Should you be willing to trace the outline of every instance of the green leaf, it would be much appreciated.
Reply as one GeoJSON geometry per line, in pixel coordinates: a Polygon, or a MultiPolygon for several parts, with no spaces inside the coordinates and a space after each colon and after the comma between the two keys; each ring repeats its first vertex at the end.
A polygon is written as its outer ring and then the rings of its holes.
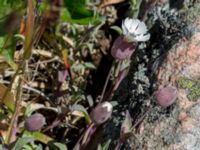
{"type": "Polygon", "coordinates": [[[24,145],[23,147],[24,149],[22,150],[43,150],[42,145],[37,143],[37,145],[33,143],[34,144],[24,145]]]}
{"type": "Polygon", "coordinates": [[[75,110],[78,111],[82,112],[86,121],[88,124],[91,123],[91,120],[89,115],[87,111],[83,106],[78,104],[74,104],[72,107],[72,110],[75,111],[75,110]]]}
{"type": "Polygon", "coordinates": [[[21,15],[20,13],[16,11],[13,11],[11,12],[6,16],[1,19],[0,20],[0,36],[9,35],[14,33],[15,31],[16,33],[17,27],[18,29],[20,25],[21,15]]]}
{"type": "Polygon", "coordinates": [[[73,1],[69,0],[64,0],[66,8],[69,10],[71,17],[71,18],[76,19],[80,19],[89,17],[93,17],[94,14],[93,11],[87,9],[86,6],[86,2],[88,1],[84,0],[77,0],[73,1]]]}
{"type": "Polygon", "coordinates": [[[4,37],[0,37],[0,52],[4,44],[4,37]]]}
{"type": "Polygon", "coordinates": [[[85,68],[92,69],[96,69],[96,68],[93,64],[89,62],[84,62],[86,63],[74,64],[73,64],[71,68],[75,71],[80,71],[82,69],[87,69],[85,68]]]}
{"type": "Polygon", "coordinates": [[[67,150],[67,149],[66,145],[58,142],[55,142],[52,144],[60,150],[67,150]]]}
{"type": "Polygon", "coordinates": [[[133,131],[132,130],[132,119],[128,110],[127,109],[125,119],[122,124],[121,127],[120,135],[120,139],[124,141],[125,140],[132,136],[133,131]]]}
{"type": "MultiPolygon", "coordinates": [[[[96,24],[100,22],[100,20],[99,16],[91,11],[90,11],[86,9],[88,11],[92,13],[89,15],[84,15],[84,12],[83,15],[79,15],[82,13],[78,14],[80,13],[76,14],[76,12],[74,15],[74,9],[73,11],[70,7],[69,10],[67,6],[66,8],[62,8],[61,11],[61,20],[64,21],[74,24],[88,25],[89,24],[96,24]]],[[[73,4],[72,8],[73,7],[78,8],[78,5],[77,7],[75,2],[71,2],[69,3],[75,3],[75,5],[73,4]]],[[[76,0],[78,1],[80,0],[76,0]]],[[[78,10],[79,12],[79,9],[78,10]]]]}
{"type": "Polygon", "coordinates": [[[96,150],[108,150],[111,142],[111,140],[108,140],[103,146],[100,144],[98,145],[98,149],[96,150]]]}
{"type": "Polygon", "coordinates": [[[108,150],[109,148],[109,146],[111,142],[111,140],[109,140],[104,144],[103,149],[104,150],[108,150]]]}
{"type": "Polygon", "coordinates": [[[24,131],[24,135],[27,136],[35,138],[34,139],[43,143],[46,144],[54,140],[54,139],[40,132],[34,132],[24,131]]]}
{"type": "Polygon", "coordinates": [[[0,37],[0,55],[2,55],[7,63],[14,69],[18,68],[17,67],[17,66],[14,61],[13,58],[13,57],[15,50],[16,42],[16,38],[12,37],[8,37],[6,36],[4,37],[0,37]]]}
{"type": "Polygon", "coordinates": [[[5,114],[1,112],[0,113],[0,121],[1,121],[8,118],[9,117],[5,114]]]}
{"type": "Polygon", "coordinates": [[[6,86],[0,83],[0,97],[2,101],[8,108],[11,112],[14,112],[15,108],[14,96],[13,93],[10,92],[6,86]]]}
{"type": "Polygon", "coordinates": [[[80,70],[85,68],[86,67],[82,64],[74,64],[71,66],[72,70],[76,71],[80,71],[80,70]]]}
{"type": "Polygon", "coordinates": [[[122,34],[122,29],[118,26],[111,26],[110,28],[114,30],[119,34],[122,34]]]}
{"type": "Polygon", "coordinates": [[[135,17],[133,18],[137,18],[139,13],[140,7],[142,1],[140,0],[131,0],[131,7],[130,16],[135,17]]]}
{"type": "Polygon", "coordinates": [[[4,5],[8,5],[12,7],[16,8],[16,6],[17,6],[24,2],[23,0],[2,0],[4,5]]]}
{"type": "Polygon", "coordinates": [[[24,115],[28,117],[29,116],[35,111],[39,110],[40,109],[45,109],[53,111],[57,113],[58,113],[58,112],[57,108],[53,107],[46,107],[45,105],[37,103],[30,103],[26,105],[26,109],[24,115]]]}
{"type": "Polygon", "coordinates": [[[22,150],[23,146],[33,141],[34,141],[34,139],[30,137],[22,137],[24,138],[19,138],[16,143],[13,149],[16,150],[22,150]]]}
{"type": "Polygon", "coordinates": [[[1,144],[0,145],[0,150],[7,150],[7,148],[5,148],[5,146],[1,144]]]}
{"type": "Polygon", "coordinates": [[[97,150],[102,150],[102,148],[101,144],[99,144],[97,150]]]}
{"type": "MultiPolygon", "coordinates": [[[[18,13],[18,10],[22,11],[24,7],[25,1],[21,0],[1,0],[0,7],[0,22],[5,19],[7,15],[8,15],[12,12],[18,13]]],[[[12,18],[11,21],[13,21],[12,18]]]]}
{"type": "Polygon", "coordinates": [[[94,66],[95,65],[89,62],[86,62],[83,64],[86,68],[91,69],[96,69],[96,67],[94,66]]]}

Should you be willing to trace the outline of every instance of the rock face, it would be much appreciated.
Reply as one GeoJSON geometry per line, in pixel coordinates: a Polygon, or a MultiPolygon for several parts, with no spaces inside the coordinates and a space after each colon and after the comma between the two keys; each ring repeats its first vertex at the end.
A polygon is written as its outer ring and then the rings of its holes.
{"type": "Polygon", "coordinates": [[[191,38],[187,40],[187,39],[182,38],[180,42],[173,47],[168,54],[166,59],[164,62],[163,66],[158,70],[157,74],[158,84],[162,86],[169,84],[169,82],[174,85],[176,81],[182,76],[193,79],[197,79],[200,75],[200,49],[200,44],[199,46],[200,38],[200,32],[197,31],[200,30],[200,20],[196,21],[193,26],[194,31],[195,29],[197,30],[191,38]]]}
{"type": "MultiPolygon", "coordinates": [[[[200,111],[200,81],[199,83],[200,75],[200,16],[194,23],[190,24],[190,28],[192,31],[192,35],[189,39],[183,38],[169,50],[165,59],[161,66],[159,68],[156,73],[157,84],[159,89],[169,85],[177,87],[178,91],[178,98],[176,102],[173,106],[166,110],[157,106],[153,108],[151,113],[142,124],[140,128],[140,133],[136,134],[137,140],[132,143],[132,149],[162,150],[200,150],[200,117],[199,119],[200,111]]],[[[136,139],[134,138],[132,141],[136,139]]]]}
{"type": "Polygon", "coordinates": [[[134,136],[125,143],[119,150],[200,150],[200,102],[200,20],[200,5],[199,1],[194,1],[190,0],[184,1],[177,1],[182,3],[172,3],[175,1],[159,0],[154,9],[152,9],[145,21],[150,29],[151,37],[149,43],[139,45],[132,58],[132,64],[128,76],[119,87],[113,99],[119,103],[114,109],[112,119],[105,125],[104,132],[104,142],[112,138],[111,150],[115,146],[119,137],[120,129],[125,111],[128,109],[133,120],[133,125],[142,118],[142,115],[146,112],[148,114],[139,126],[135,128],[134,136]],[[165,87],[175,87],[177,91],[177,100],[171,105],[163,105],[165,106],[170,106],[165,108],[160,107],[156,101],[155,93],[165,87]],[[148,108],[152,108],[150,112],[148,112],[148,108]],[[179,9],[184,6],[186,8],[179,9]],[[183,16],[181,11],[184,11],[183,16]],[[169,4],[170,2],[173,7],[169,4]]]}

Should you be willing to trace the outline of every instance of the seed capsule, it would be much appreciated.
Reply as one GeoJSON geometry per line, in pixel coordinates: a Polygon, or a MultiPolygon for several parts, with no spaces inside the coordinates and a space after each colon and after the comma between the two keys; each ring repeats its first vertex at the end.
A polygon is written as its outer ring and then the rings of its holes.
{"type": "Polygon", "coordinates": [[[105,122],[111,117],[113,106],[108,102],[102,102],[104,103],[99,104],[91,111],[90,116],[92,121],[95,125],[99,125],[105,122]]]}
{"type": "Polygon", "coordinates": [[[36,113],[32,115],[25,120],[25,129],[31,132],[41,130],[39,129],[43,129],[41,128],[46,124],[46,120],[44,116],[43,115],[39,113],[36,113]]]}
{"type": "Polygon", "coordinates": [[[164,88],[163,88],[156,92],[156,100],[157,102],[160,106],[165,108],[169,106],[174,103],[178,96],[177,89],[175,87],[169,86],[164,88]]]}

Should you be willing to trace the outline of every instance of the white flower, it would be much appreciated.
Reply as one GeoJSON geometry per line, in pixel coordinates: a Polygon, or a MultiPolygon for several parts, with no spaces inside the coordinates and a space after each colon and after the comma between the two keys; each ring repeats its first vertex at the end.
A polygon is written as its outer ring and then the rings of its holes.
{"type": "Polygon", "coordinates": [[[122,23],[122,31],[125,36],[129,41],[133,41],[142,42],[146,41],[150,39],[150,34],[146,31],[148,31],[146,26],[144,22],[142,22],[137,19],[126,18],[122,23]]]}

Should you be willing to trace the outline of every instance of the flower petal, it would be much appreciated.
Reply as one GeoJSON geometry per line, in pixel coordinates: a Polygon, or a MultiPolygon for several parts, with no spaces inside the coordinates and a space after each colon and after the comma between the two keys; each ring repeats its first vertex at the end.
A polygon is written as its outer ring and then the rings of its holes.
{"type": "Polygon", "coordinates": [[[145,34],[147,35],[140,35],[135,37],[135,40],[139,42],[144,42],[149,40],[150,38],[150,34],[145,34]]]}
{"type": "Polygon", "coordinates": [[[140,22],[140,23],[135,31],[135,33],[136,35],[143,34],[147,33],[147,28],[144,22],[140,22]]]}
{"type": "Polygon", "coordinates": [[[125,25],[125,22],[122,22],[122,31],[124,35],[130,34],[129,33],[129,32],[125,25]]]}
{"type": "Polygon", "coordinates": [[[124,24],[128,31],[130,30],[132,21],[130,18],[126,18],[124,22],[124,24]]]}
{"type": "Polygon", "coordinates": [[[141,20],[136,19],[126,18],[122,24],[122,30],[125,37],[129,42],[145,41],[149,40],[150,36],[150,34],[148,34],[148,31],[146,26],[145,23],[140,21],[141,20]]]}
{"type": "Polygon", "coordinates": [[[137,19],[132,19],[131,26],[129,32],[131,33],[135,33],[135,32],[137,28],[140,23],[141,22],[137,19]]]}

